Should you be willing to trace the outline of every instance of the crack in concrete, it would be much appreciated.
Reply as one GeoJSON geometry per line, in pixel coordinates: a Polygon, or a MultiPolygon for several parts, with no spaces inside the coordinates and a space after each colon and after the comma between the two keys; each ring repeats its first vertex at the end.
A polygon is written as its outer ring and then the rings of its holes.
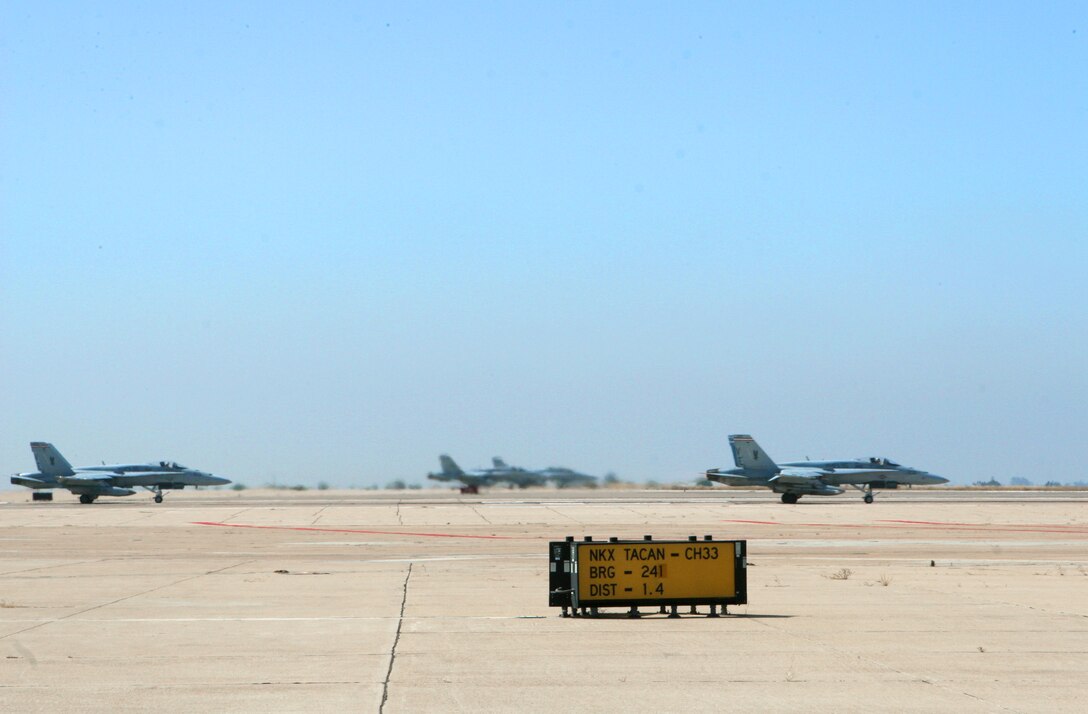
{"type": "Polygon", "coordinates": [[[44,621],[26,628],[0,636],[0,641],[53,623],[59,622],[99,609],[130,599],[144,595],[185,582],[209,575],[215,574],[256,561],[249,560],[230,565],[214,570],[186,577],[136,593],[118,598],[111,601],[88,607],[61,617],[44,621]]]}
{"type": "Polygon", "coordinates": [[[572,516],[557,510],[550,506],[545,505],[544,508],[548,511],[553,513],[578,525],[585,525],[582,521],[572,516]]]}
{"type": "Polygon", "coordinates": [[[104,558],[100,559],[72,562],[46,566],[42,566],[26,569],[0,572],[0,576],[4,576],[13,575],[70,566],[105,562],[109,560],[113,560],[113,558],[104,558]]]}
{"type": "Polygon", "coordinates": [[[235,513],[229,515],[226,519],[227,522],[231,521],[238,516],[249,511],[254,509],[246,507],[242,509],[235,513]]]}
{"type": "Polygon", "coordinates": [[[388,694],[389,684],[394,665],[397,648],[401,634],[404,617],[409,579],[412,573],[413,566],[410,562],[403,585],[402,600],[394,641],[390,653],[390,657],[389,666],[383,683],[382,698],[379,708],[379,714],[384,713],[384,707],[388,699],[388,694]]]}
{"type": "Polygon", "coordinates": [[[315,513],[313,521],[309,524],[312,526],[316,525],[321,518],[323,512],[330,506],[324,506],[315,513]]]}

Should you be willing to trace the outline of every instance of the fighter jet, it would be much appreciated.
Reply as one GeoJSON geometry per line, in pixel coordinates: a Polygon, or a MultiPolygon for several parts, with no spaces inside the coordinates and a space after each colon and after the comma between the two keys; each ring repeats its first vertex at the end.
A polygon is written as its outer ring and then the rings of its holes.
{"type": "Polygon", "coordinates": [[[460,489],[462,493],[470,494],[478,493],[479,486],[486,486],[492,483],[490,470],[480,469],[466,472],[459,467],[449,455],[443,453],[439,458],[442,471],[427,474],[428,479],[440,481],[459,481],[462,485],[460,489]]]}
{"type": "Polygon", "coordinates": [[[552,481],[559,487],[596,485],[596,478],[564,467],[550,467],[539,470],[531,470],[507,465],[501,457],[493,457],[493,478],[497,481],[505,481],[521,487],[545,485],[548,481],[552,481]]]}
{"type": "Polygon", "coordinates": [[[885,458],[872,458],[836,461],[805,461],[776,464],[749,435],[730,435],[729,440],[737,469],[710,469],[705,472],[706,479],[733,486],[764,486],[779,494],[783,503],[794,504],[804,495],[834,496],[845,492],[840,486],[849,486],[861,492],[866,503],[874,502],[873,489],[894,489],[902,485],[933,485],[947,483],[948,479],[917,469],[900,465],[885,458]]]}
{"type": "Polygon", "coordinates": [[[441,481],[457,481],[462,482],[461,493],[478,493],[479,486],[488,486],[503,482],[518,486],[522,488],[543,483],[543,480],[531,472],[521,468],[508,466],[500,457],[493,457],[493,468],[464,471],[457,465],[449,455],[443,454],[439,458],[442,469],[440,472],[427,474],[429,479],[441,481]]]}
{"type": "Polygon", "coordinates": [[[571,469],[563,467],[547,467],[549,468],[534,472],[546,480],[554,482],[559,488],[574,487],[580,486],[585,487],[593,487],[597,485],[597,478],[586,474],[580,473],[571,469]]]}
{"type": "Polygon", "coordinates": [[[544,485],[545,479],[537,472],[531,471],[520,467],[510,466],[500,457],[492,457],[493,467],[490,471],[493,482],[504,482],[522,488],[544,485]]]}
{"type": "Polygon", "coordinates": [[[32,442],[31,446],[39,472],[21,473],[11,477],[11,483],[37,490],[42,489],[64,488],[77,495],[82,504],[91,504],[100,496],[128,496],[137,493],[132,487],[141,487],[153,493],[156,504],[163,502],[163,490],[181,489],[187,486],[209,486],[231,484],[230,480],[172,462],[162,461],[157,463],[104,465],[73,468],[52,444],[43,442],[32,442]]]}

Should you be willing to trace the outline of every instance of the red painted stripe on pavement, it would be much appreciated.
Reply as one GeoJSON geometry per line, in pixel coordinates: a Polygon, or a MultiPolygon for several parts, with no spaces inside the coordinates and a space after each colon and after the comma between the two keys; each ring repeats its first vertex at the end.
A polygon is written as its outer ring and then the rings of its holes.
{"type": "Polygon", "coordinates": [[[1019,532],[1042,533],[1057,533],[1069,535],[1088,535],[1088,530],[1081,531],[1058,527],[1012,527],[986,526],[981,524],[971,525],[910,523],[912,522],[894,523],[848,524],[820,523],[795,523],[735,520],[724,520],[729,523],[743,523],[792,527],[852,528],[868,528],[901,529],[916,528],[920,526],[937,530],[988,532],[1019,532]]]}
{"type": "Polygon", "coordinates": [[[196,525],[223,527],[280,530],[349,533],[428,537],[445,538],[486,539],[539,540],[538,538],[510,536],[458,534],[442,533],[391,531],[364,529],[349,529],[306,527],[278,526],[215,522],[192,522],[196,525]]]}
{"type": "MultiPolygon", "coordinates": [[[[920,525],[943,526],[958,526],[992,528],[997,527],[990,524],[967,523],[951,522],[939,522],[891,519],[883,519],[877,522],[898,523],[920,525]]],[[[1009,524],[1019,528],[1035,528],[1058,529],[1054,532],[1088,532],[1088,526],[1055,524],[1009,524]]]]}
{"type": "Polygon", "coordinates": [[[955,522],[941,522],[923,521],[896,519],[878,519],[878,522],[897,523],[901,523],[923,525],[961,526],[969,526],[988,525],[986,524],[955,522]]]}

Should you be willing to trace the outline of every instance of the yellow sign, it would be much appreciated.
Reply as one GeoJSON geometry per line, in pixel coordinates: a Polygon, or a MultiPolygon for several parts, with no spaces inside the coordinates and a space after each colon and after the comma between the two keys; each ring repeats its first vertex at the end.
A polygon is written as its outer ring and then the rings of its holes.
{"type": "Polygon", "coordinates": [[[578,602],[601,601],[694,599],[705,598],[731,598],[737,595],[736,572],[739,545],[731,541],[646,541],[611,543],[576,543],[577,596],[578,602]]]}

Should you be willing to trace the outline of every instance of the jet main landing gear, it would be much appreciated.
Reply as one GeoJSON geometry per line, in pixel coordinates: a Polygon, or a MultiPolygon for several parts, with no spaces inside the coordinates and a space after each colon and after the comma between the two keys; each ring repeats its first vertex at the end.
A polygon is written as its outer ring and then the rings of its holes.
{"type": "Polygon", "coordinates": [[[79,497],[80,502],[83,504],[91,504],[95,501],[96,497],[95,495],[87,494],[81,494],[79,497]]]}
{"type": "Polygon", "coordinates": [[[781,496],[782,503],[787,504],[796,504],[801,496],[799,494],[789,493],[783,493],[781,496]]]}

